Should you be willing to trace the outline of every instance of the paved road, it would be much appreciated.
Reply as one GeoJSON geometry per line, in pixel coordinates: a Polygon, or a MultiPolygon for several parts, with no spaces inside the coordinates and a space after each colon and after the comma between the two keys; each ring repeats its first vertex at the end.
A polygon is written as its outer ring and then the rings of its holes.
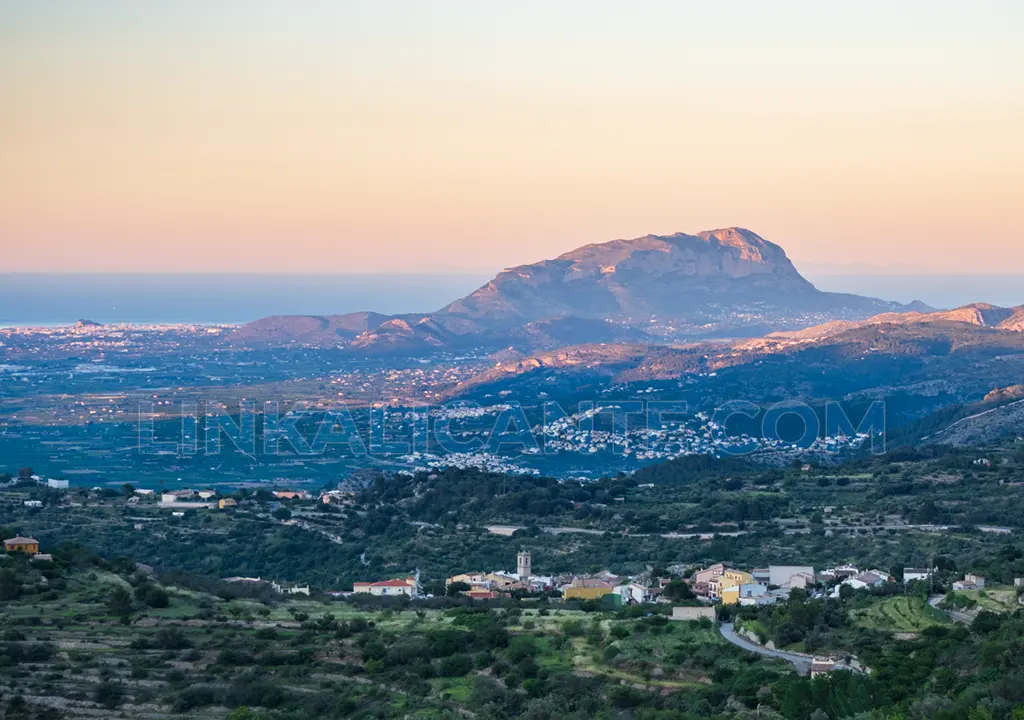
{"type": "Polygon", "coordinates": [[[951,619],[955,622],[965,624],[969,624],[973,622],[973,615],[956,610],[951,609],[947,610],[938,607],[939,603],[944,599],[945,595],[935,595],[928,598],[928,602],[930,606],[943,612],[951,619]]]}
{"type": "Polygon", "coordinates": [[[781,659],[793,664],[798,674],[803,675],[808,675],[811,667],[811,659],[805,656],[788,652],[769,649],[752,642],[737,634],[732,623],[722,623],[719,630],[725,640],[745,650],[769,657],[781,659]]]}

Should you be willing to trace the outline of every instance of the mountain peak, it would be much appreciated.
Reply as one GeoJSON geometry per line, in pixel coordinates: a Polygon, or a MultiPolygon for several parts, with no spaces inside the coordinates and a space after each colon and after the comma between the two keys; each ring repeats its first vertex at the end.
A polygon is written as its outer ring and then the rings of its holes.
{"type": "Polygon", "coordinates": [[[794,317],[807,312],[850,314],[860,317],[900,307],[872,299],[821,293],[802,277],[780,246],[745,228],[734,226],[690,234],[682,232],[666,235],[650,235],[585,245],[548,260],[507,269],[472,294],[443,308],[438,315],[454,319],[479,321],[492,329],[514,326],[555,315],[600,319],[608,318],[631,323],[666,322],[666,332],[673,333],[683,325],[704,326],[734,321],[756,309],[756,314],[794,317]]]}
{"type": "MultiPolygon", "coordinates": [[[[296,318],[271,318],[252,324],[236,333],[240,340],[250,336],[333,343],[361,350],[416,351],[452,343],[507,346],[511,340],[532,347],[591,341],[671,341],[704,337],[748,337],[776,330],[797,328],[834,319],[857,320],[888,311],[906,311],[909,307],[870,298],[819,291],[799,273],[782,248],[746,228],[734,226],[698,232],[643,236],[585,245],[548,260],[505,269],[473,293],[429,315],[378,316],[373,314],[296,318]]],[[[999,317],[998,311],[978,309],[960,314],[975,314],[990,324],[999,317]]]]}

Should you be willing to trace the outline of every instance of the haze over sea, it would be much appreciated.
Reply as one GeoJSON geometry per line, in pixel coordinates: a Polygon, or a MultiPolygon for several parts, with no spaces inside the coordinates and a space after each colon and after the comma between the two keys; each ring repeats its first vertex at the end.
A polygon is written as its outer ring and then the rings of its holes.
{"type": "MultiPolygon", "coordinates": [[[[235,324],[277,314],[338,314],[369,309],[386,314],[433,311],[475,290],[491,278],[489,274],[54,274],[0,273],[0,326],[51,326],[71,324],[82,318],[103,323],[161,324],[166,323],[235,324]]],[[[1024,275],[827,274],[806,273],[808,278],[823,290],[853,293],[902,302],[920,300],[937,308],[953,307],[977,301],[1006,306],[1024,305],[1024,275]]]]}

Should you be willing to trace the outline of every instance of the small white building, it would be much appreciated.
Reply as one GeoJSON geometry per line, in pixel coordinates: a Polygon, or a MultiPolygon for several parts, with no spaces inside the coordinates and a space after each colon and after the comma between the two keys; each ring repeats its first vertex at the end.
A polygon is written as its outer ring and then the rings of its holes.
{"type": "Polygon", "coordinates": [[[356,582],[353,586],[353,593],[370,594],[376,596],[385,596],[389,597],[404,595],[410,597],[415,597],[419,595],[419,588],[418,583],[414,577],[375,582],[356,582]]]}
{"type": "Polygon", "coordinates": [[[963,580],[957,581],[952,584],[953,590],[977,590],[984,589],[985,585],[985,578],[982,576],[974,574],[966,574],[963,580]]]}
{"type": "Polygon", "coordinates": [[[671,620],[682,621],[697,621],[706,618],[713,622],[716,618],[715,608],[707,606],[673,606],[671,620]]]}
{"type": "Polygon", "coordinates": [[[46,482],[47,487],[55,489],[69,489],[69,480],[63,479],[54,479],[50,478],[46,482]]]}
{"type": "Polygon", "coordinates": [[[762,583],[746,583],[739,586],[738,604],[742,606],[752,606],[768,604],[774,604],[776,599],[769,595],[767,586],[762,583]]]}
{"type": "Polygon", "coordinates": [[[831,658],[822,658],[816,657],[812,660],[810,676],[813,678],[833,672],[836,668],[836,661],[831,658]]]}
{"type": "Polygon", "coordinates": [[[914,568],[903,568],[903,582],[906,584],[912,581],[920,581],[929,579],[933,573],[930,569],[914,568]]]}
{"type": "Polygon", "coordinates": [[[161,502],[165,504],[175,503],[189,500],[194,494],[192,490],[176,490],[174,491],[163,492],[161,495],[161,502]]]}
{"type": "Polygon", "coordinates": [[[621,597],[623,604],[645,604],[653,601],[653,597],[650,589],[640,583],[634,582],[617,586],[612,591],[621,597]]]}
{"type": "Polygon", "coordinates": [[[803,575],[809,576],[812,582],[815,575],[814,567],[808,566],[777,566],[771,565],[768,569],[768,584],[773,586],[782,587],[806,587],[806,578],[801,578],[795,581],[798,584],[794,584],[794,576],[803,575]]]}
{"type": "Polygon", "coordinates": [[[855,590],[869,588],[867,589],[879,587],[893,580],[891,576],[880,570],[876,569],[864,572],[854,577],[847,578],[833,588],[831,597],[836,598],[840,597],[840,589],[844,586],[849,586],[855,590]]]}

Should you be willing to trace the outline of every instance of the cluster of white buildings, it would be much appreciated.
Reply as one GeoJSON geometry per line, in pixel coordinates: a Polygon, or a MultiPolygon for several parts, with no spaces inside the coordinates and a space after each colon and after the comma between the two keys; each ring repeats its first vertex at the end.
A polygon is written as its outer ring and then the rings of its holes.
{"type": "Polygon", "coordinates": [[[516,589],[531,592],[537,592],[552,589],[556,581],[554,577],[534,575],[532,571],[532,558],[530,552],[522,551],[517,554],[517,567],[514,573],[500,570],[488,572],[469,572],[456,574],[446,579],[445,584],[446,590],[456,583],[462,584],[468,587],[462,594],[473,599],[493,599],[504,593],[509,593],[516,589]]]}
{"type": "MultiPolygon", "coordinates": [[[[32,474],[30,479],[40,485],[42,485],[52,489],[69,489],[70,485],[70,481],[66,479],[46,478],[37,474],[32,474]]],[[[22,480],[17,477],[13,477],[10,483],[16,483],[22,480]]]]}
{"type": "MultiPolygon", "coordinates": [[[[838,598],[842,587],[849,587],[855,590],[877,588],[897,581],[890,573],[879,569],[861,570],[851,564],[827,569],[821,573],[821,582],[834,583],[830,596],[834,598],[838,598]]],[[[913,581],[925,581],[932,577],[934,570],[925,568],[904,567],[902,584],[907,584],[913,581]]],[[[953,584],[954,589],[962,589],[957,587],[957,583],[953,584]]]]}
{"type": "Polygon", "coordinates": [[[441,455],[423,452],[415,452],[399,457],[399,461],[413,465],[413,471],[425,471],[450,467],[462,469],[478,469],[495,473],[515,475],[539,475],[540,471],[536,469],[522,466],[505,457],[485,452],[459,452],[441,455]]]}
{"type": "Polygon", "coordinates": [[[235,577],[224,578],[224,582],[233,583],[258,584],[264,584],[268,585],[275,591],[281,594],[300,595],[310,596],[311,592],[309,585],[302,586],[286,583],[280,583],[275,581],[265,580],[259,577],[251,577],[235,576],[235,577]]]}

